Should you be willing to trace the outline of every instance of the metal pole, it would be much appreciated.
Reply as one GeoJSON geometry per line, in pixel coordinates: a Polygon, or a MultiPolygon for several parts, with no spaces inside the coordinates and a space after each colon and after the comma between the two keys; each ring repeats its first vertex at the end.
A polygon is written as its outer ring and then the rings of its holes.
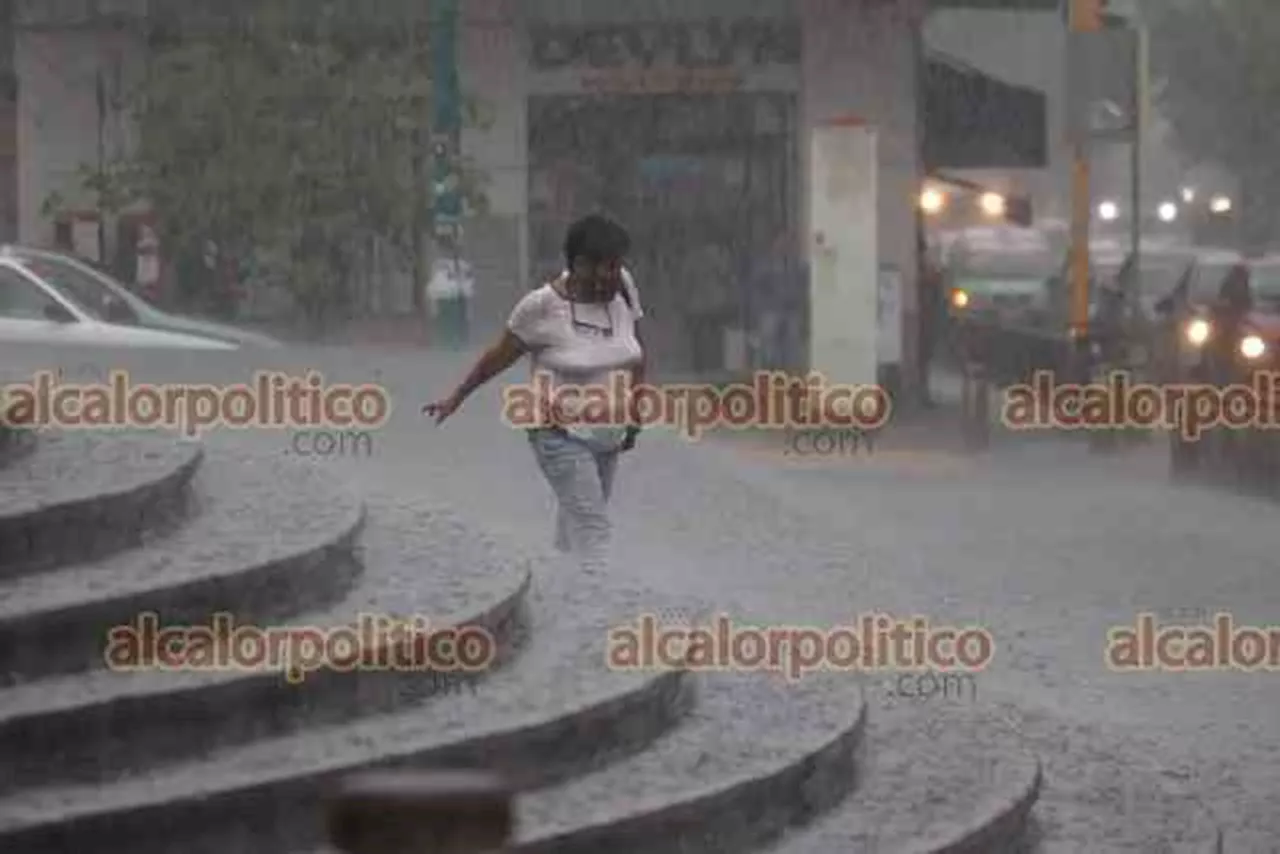
{"type": "MultiPolygon", "coordinates": [[[[1089,323],[1089,242],[1091,217],[1089,145],[1086,134],[1081,133],[1074,143],[1072,178],[1071,262],[1070,267],[1071,299],[1070,332],[1074,340],[1080,341],[1087,335],[1089,323]]],[[[1093,32],[1101,29],[1101,0],[1070,0],[1070,28],[1077,32],[1093,32]]]]}
{"type": "Polygon", "coordinates": [[[1148,70],[1147,55],[1147,30],[1139,24],[1136,30],[1134,81],[1134,107],[1131,156],[1131,188],[1133,216],[1131,239],[1132,266],[1130,280],[1126,285],[1129,292],[1125,295],[1136,315],[1137,297],[1140,288],[1141,274],[1142,194],[1142,171],[1147,103],[1148,70]]]}
{"type": "MultiPolygon", "coordinates": [[[[455,277],[459,279],[457,265],[457,248],[462,208],[462,198],[458,171],[462,112],[457,50],[460,0],[435,0],[431,3],[430,58],[432,66],[432,158],[433,162],[432,227],[436,244],[434,258],[453,258],[455,277]]],[[[460,290],[458,295],[441,306],[443,319],[452,344],[461,345],[465,334],[466,303],[460,290]]]]}

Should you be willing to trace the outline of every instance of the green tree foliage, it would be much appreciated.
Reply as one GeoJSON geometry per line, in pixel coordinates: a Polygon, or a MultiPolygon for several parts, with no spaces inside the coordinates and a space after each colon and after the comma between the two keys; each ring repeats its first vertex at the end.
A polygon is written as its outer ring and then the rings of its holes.
{"type": "Polygon", "coordinates": [[[1280,199],[1280,160],[1275,155],[1275,143],[1280,127],[1280,7],[1269,0],[1148,0],[1141,9],[1151,29],[1153,73],[1161,84],[1160,109],[1173,126],[1182,149],[1192,160],[1212,162],[1225,167],[1240,179],[1243,194],[1241,209],[1250,228],[1269,234],[1275,222],[1274,210],[1280,199]]]}
{"type": "MultiPolygon", "coordinates": [[[[152,48],[139,84],[127,100],[137,126],[137,145],[125,160],[91,172],[86,187],[118,209],[126,200],[144,201],[157,215],[162,244],[195,259],[211,239],[229,259],[264,263],[267,276],[287,286],[309,319],[318,323],[348,307],[351,276],[367,259],[372,241],[380,238],[410,257],[421,248],[420,230],[429,225],[430,175],[421,165],[428,150],[431,119],[426,4],[394,1],[361,10],[349,2],[259,0],[228,5],[216,18],[187,15],[152,21],[152,48]]],[[[484,207],[483,177],[469,164],[459,164],[471,209],[484,207]]],[[[470,102],[467,113],[474,121],[479,106],[470,102]]]]}

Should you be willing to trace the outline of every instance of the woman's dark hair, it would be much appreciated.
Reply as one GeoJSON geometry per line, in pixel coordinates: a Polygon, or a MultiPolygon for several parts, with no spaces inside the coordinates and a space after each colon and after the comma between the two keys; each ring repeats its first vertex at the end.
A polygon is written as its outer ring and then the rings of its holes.
{"type": "Polygon", "coordinates": [[[592,214],[577,220],[568,229],[563,246],[566,264],[571,268],[576,258],[585,258],[592,262],[600,262],[618,259],[626,255],[630,248],[630,238],[628,232],[619,224],[608,218],[598,214],[592,214]]]}

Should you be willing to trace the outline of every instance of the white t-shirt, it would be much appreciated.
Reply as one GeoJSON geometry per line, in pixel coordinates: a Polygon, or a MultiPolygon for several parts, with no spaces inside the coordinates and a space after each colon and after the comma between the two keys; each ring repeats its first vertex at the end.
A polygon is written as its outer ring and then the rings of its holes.
{"type": "MultiPolygon", "coordinates": [[[[552,390],[561,385],[595,386],[607,389],[612,418],[608,425],[567,424],[564,430],[599,450],[614,450],[621,444],[626,432],[627,402],[612,394],[617,385],[611,381],[615,372],[628,370],[643,359],[643,351],[635,333],[635,323],[643,317],[638,291],[629,273],[623,270],[623,287],[630,298],[630,307],[620,292],[609,304],[573,303],[555,289],[566,275],[527,294],[514,308],[507,325],[508,329],[530,349],[532,375],[548,374],[552,390]]],[[[582,415],[583,400],[568,397],[560,400],[561,410],[571,420],[582,415]]],[[[550,401],[542,401],[549,408],[550,401]]]]}

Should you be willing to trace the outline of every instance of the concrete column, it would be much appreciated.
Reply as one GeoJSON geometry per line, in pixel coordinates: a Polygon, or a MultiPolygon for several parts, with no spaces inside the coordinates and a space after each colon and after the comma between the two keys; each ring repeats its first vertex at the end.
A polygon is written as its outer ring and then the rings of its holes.
{"type": "MultiPolygon", "coordinates": [[[[876,0],[797,0],[802,24],[802,91],[800,113],[801,196],[801,234],[811,238],[810,207],[810,152],[813,129],[833,119],[857,116],[876,132],[878,173],[877,227],[878,264],[896,266],[902,273],[903,376],[908,393],[914,378],[917,346],[915,331],[919,301],[917,289],[915,207],[921,181],[917,96],[918,31],[922,9],[918,4],[880,2],[876,0]]],[[[812,243],[807,238],[801,249],[807,258],[812,243]]]]}

